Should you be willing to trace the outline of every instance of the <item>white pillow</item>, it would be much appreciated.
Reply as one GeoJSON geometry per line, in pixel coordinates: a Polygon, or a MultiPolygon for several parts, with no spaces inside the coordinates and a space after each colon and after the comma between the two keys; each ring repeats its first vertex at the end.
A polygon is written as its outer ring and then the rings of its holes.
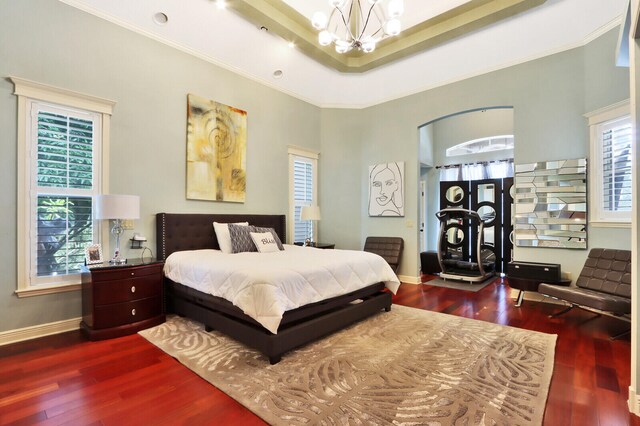
{"type": "MultiPolygon", "coordinates": [[[[227,254],[232,253],[232,247],[231,240],[228,227],[228,223],[213,222],[213,225],[219,246],[222,252],[227,254]]],[[[239,222],[233,224],[239,225],[248,226],[248,222],[239,222]]]]}
{"type": "Polygon", "coordinates": [[[272,233],[268,232],[260,233],[251,232],[250,234],[253,241],[255,245],[259,252],[263,253],[276,252],[280,250],[274,237],[272,233]]]}

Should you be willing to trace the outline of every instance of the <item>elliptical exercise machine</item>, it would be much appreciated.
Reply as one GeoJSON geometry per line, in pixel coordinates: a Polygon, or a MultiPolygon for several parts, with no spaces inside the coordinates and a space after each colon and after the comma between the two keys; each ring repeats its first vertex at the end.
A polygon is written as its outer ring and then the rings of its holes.
{"type": "Polygon", "coordinates": [[[484,236],[484,222],[476,211],[459,208],[446,208],[437,212],[436,216],[440,222],[440,231],[438,241],[438,260],[441,269],[440,278],[467,281],[473,283],[482,282],[495,274],[495,260],[492,252],[488,254],[489,250],[483,250],[484,236]],[[478,229],[476,259],[464,258],[462,247],[464,236],[460,238],[458,232],[462,232],[459,227],[465,223],[469,225],[470,229],[478,229]]]}

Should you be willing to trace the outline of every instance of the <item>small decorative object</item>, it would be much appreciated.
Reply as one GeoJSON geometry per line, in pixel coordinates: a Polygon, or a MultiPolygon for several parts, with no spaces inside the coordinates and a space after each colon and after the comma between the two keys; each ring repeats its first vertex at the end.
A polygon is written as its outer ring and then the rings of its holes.
{"type": "Polygon", "coordinates": [[[87,265],[103,263],[103,258],[101,246],[100,244],[93,244],[85,248],[85,262],[87,265]]]}
{"type": "Polygon", "coordinates": [[[404,162],[393,162],[391,163],[382,163],[369,167],[369,216],[397,216],[404,217],[404,162]]]}
{"type": "Polygon", "coordinates": [[[110,261],[110,263],[119,264],[126,263],[126,259],[120,255],[120,238],[124,231],[122,224],[122,220],[127,219],[138,219],[140,214],[140,197],[133,195],[99,195],[96,199],[96,219],[108,220],[114,219],[114,225],[111,231],[115,237],[116,241],[116,245],[113,258],[110,261]]]}
{"type": "Polygon", "coordinates": [[[187,199],[234,202],[244,203],[246,194],[246,155],[247,133],[247,115],[245,111],[189,94],[188,99],[187,149],[187,199]]]}

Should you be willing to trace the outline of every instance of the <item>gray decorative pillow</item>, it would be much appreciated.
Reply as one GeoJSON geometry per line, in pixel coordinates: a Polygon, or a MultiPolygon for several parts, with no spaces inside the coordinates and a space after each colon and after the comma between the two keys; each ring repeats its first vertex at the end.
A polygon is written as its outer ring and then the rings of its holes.
{"type": "Polygon", "coordinates": [[[231,253],[252,252],[257,252],[257,249],[250,234],[251,232],[255,232],[252,226],[246,226],[231,224],[228,225],[231,242],[231,253]]]}
{"type": "Polygon", "coordinates": [[[275,230],[276,229],[264,227],[249,226],[252,228],[252,232],[260,233],[269,232],[272,234],[277,245],[279,250],[284,250],[284,247],[275,230]]]}

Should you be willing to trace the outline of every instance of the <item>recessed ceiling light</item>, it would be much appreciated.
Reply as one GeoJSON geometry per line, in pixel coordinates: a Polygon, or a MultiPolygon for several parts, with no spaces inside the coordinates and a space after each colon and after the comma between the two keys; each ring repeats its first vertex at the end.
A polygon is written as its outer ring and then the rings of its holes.
{"type": "Polygon", "coordinates": [[[217,8],[220,9],[224,9],[226,8],[226,4],[225,0],[217,0],[216,3],[217,8]]]}
{"type": "Polygon", "coordinates": [[[283,77],[283,71],[278,69],[273,72],[273,78],[275,79],[279,79],[283,77]]]}
{"type": "Polygon", "coordinates": [[[164,25],[167,24],[169,18],[168,17],[165,13],[159,12],[153,15],[153,20],[156,24],[160,25],[164,25]]]}

